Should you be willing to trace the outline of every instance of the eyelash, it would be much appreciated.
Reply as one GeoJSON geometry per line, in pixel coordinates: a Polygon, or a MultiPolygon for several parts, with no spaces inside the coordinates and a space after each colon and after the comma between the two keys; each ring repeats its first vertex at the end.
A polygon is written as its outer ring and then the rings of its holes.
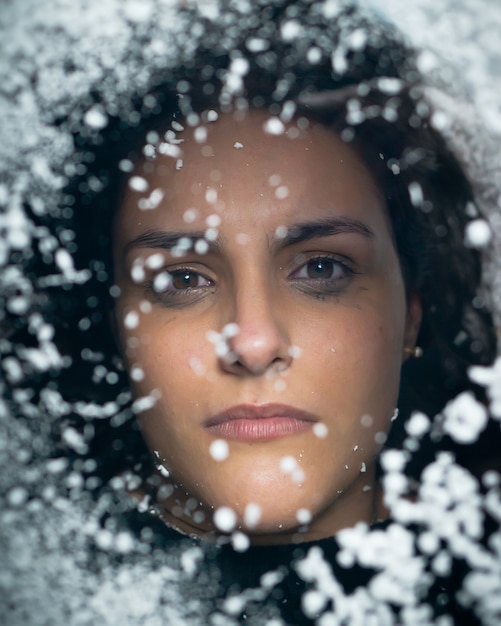
{"type": "MultiPolygon", "coordinates": [[[[324,254],[315,256],[306,260],[289,274],[288,278],[302,291],[319,297],[331,295],[339,295],[347,286],[351,277],[356,273],[348,259],[342,261],[336,256],[324,254]],[[333,277],[309,276],[300,276],[301,271],[308,271],[308,267],[315,263],[318,267],[327,263],[332,265],[332,273],[336,273],[336,268],[341,271],[341,275],[333,277]]],[[[199,298],[203,298],[207,289],[216,287],[214,281],[198,271],[188,267],[184,268],[180,267],[172,270],[164,270],[153,277],[144,285],[151,298],[163,304],[176,304],[175,300],[190,298],[190,303],[196,303],[199,298]],[[173,282],[178,277],[184,276],[198,277],[198,283],[201,279],[205,284],[178,288],[173,288],[173,282]],[[164,281],[165,285],[158,285],[164,281]]]]}
{"type": "Polygon", "coordinates": [[[205,276],[200,272],[191,268],[178,268],[171,270],[165,270],[157,274],[148,281],[145,286],[147,291],[154,300],[164,304],[169,304],[177,298],[184,298],[188,295],[197,299],[196,296],[203,297],[203,291],[209,287],[214,287],[214,282],[205,276]],[[189,286],[182,288],[173,288],[167,289],[168,286],[172,287],[176,277],[184,276],[195,276],[205,281],[206,284],[193,286],[189,286]],[[163,279],[167,283],[161,287],[158,283],[162,282],[163,279]]]}
{"type": "Polygon", "coordinates": [[[352,276],[357,273],[352,266],[352,262],[344,257],[342,261],[337,256],[325,254],[320,254],[306,260],[296,269],[288,277],[295,281],[297,286],[304,291],[319,296],[326,295],[338,295],[347,287],[352,276]],[[326,262],[332,264],[332,273],[336,273],[336,268],[341,271],[341,275],[324,277],[316,276],[297,276],[303,270],[308,271],[308,266],[326,264],[326,262]]]}

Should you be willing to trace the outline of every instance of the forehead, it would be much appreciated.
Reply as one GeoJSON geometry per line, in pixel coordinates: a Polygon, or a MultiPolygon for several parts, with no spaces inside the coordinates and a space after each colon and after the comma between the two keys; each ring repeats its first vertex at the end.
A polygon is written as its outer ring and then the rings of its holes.
{"type": "Polygon", "coordinates": [[[283,223],[304,219],[312,212],[343,215],[348,211],[362,214],[352,216],[361,220],[365,211],[375,212],[385,219],[384,200],[376,183],[360,157],[332,131],[317,122],[300,118],[286,124],[264,111],[249,110],[245,112],[219,114],[216,121],[185,129],[169,136],[169,147],[158,145],[155,158],[141,160],[133,173],[133,182],[127,186],[117,220],[118,230],[124,234],[137,234],[137,230],[155,226],[166,221],[179,230],[189,219],[202,220],[215,213],[227,224],[233,223],[240,228],[259,219],[269,219],[283,223]],[[148,198],[159,200],[148,204],[148,198]]]}

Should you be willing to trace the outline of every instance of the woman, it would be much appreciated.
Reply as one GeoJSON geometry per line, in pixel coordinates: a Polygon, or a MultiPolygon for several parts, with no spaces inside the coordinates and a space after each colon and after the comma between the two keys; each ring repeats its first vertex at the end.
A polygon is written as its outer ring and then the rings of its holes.
{"type": "MultiPolygon", "coordinates": [[[[449,614],[466,620],[472,600],[463,607],[456,597],[469,562],[450,550],[450,571],[436,567],[422,539],[430,529],[424,519],[428,467],[468,468],[480,476],[493,460],[485,457],[485,443],[461,448],[450,416],[433,424],[418,410],[433,417],[461,392],[475,392],[467,397],[477,415],[483,412],[483,391],[468,380],[468,366],[493,362],[496,340],[489,311],[479,296],[480,266],[477,251],[463,245],[473,197],[468,180],[441,138],[410,50],[383,24],[347,5],[332,13],[328,4],[280,3],[250,11],[243,26],[235,28],[241,10],[228,8],[220,24],[200,19],[205,37],[186,64],[153,77],[154,87],[138,96],[135,109],[102,125],[95,105],[75,138],[82,162],[66,193],[77,201],[70,215],[63,210],[59,229],[76,233],[71,245],[77,270],[91,276],[86,282],[52,292],[44,313],[58,330],[55,342],[72,363],[46,385],[61,394],[69,407],[61,424],[82,436],[75,450],[93,462],[83,466],[98,489],[119,482],[149,510],[129,524],[156,530],[147,540],[169,548],[187,534],[205,549],[203,573],[213,559],[222,573],[220,596],[240,584],[238,614],[254,598],[272,613],[280,606],[287,623],[303,623],[350,606],[346,615],[355,615],[363,586],[377,599],[363,609],[390,623],[415,611],[429,619],[449,614]],[[357,552],[352,544],[357,531],[368,545],[376,538],[416,546],[388,563],[357,552]],[[396,565],[413,571],[393,595],[385,588],[396,565]],[[286,566],[276,581],[254,596],[246,591],[259,587],[262,574],[286,566]],[[404,447],[398,456],[387,454],[378,470],[379,451],[383,445],[404,447]],[[327,573],[317,579],[316,568],[334,567],[344,590],[327,573]],[[459,465],[446,456],[434,461],[436,450],[453,450],[459,465]],[[404,465],[421,483],[404,482],[404,465]],[[482,449],[484,467],[474,455],[482,449]],[[67,328],[60,328],[62,307],[67,328]]],[[[437,530],[434,558],[446,540],[437,530]]],[[[482,417],[471,440],[485,429],[482,417]]]]}

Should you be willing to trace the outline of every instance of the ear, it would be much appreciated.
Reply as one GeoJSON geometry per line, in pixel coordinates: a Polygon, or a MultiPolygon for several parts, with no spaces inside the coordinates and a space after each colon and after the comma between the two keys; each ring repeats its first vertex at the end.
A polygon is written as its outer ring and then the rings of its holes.
{"type": "Polygon", "coordinates": [[[421,324],[422,318],[422,304],[420,296],[417,291],[413,290],[408,296],[407,309],[406,326],[404,335],[403,354],[403,361],[407,359],[410,355],[409,349],[411,350],[415,347],[421,324]]]}

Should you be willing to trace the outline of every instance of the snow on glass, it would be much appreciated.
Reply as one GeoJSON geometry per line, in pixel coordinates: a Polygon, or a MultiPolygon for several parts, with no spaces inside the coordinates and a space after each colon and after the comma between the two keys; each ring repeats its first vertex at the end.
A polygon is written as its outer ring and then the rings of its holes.
{"type": "MultiPolygon", "coordinates": [[[[135,114],[128,105],[130,94],[145,94],[159,69],[186,64],[205,37],[203,22],[180,10],[174,0],[109,0],[90,4],[84,0],[15,0],[0,10],[0,108],[6,121],[0,131],[0,292],[5,295],[5,313],[0,311],[0,328],[6,314],[26,320],[31,343],[15,346],[2,334],[0,347],[4,382],[18,386],[16,398],[30,424],[15,420],[0,398],[1,511],[0,534],[6,540],[5,568],[0,583],[3,598],[10,598],[11,623],[132,624],[191,623],[198,604],[195,592],[180,594],[181,584],[191,581],[204,557],[200,547],[183,550],[178,564],[116,525],[101,526],[102,513],[132,510],[136,506],[123,488],[138,489],[141,480],[125,476],[114,492],[91,502],[93,463],[84,457],[93,436],[93,419],[114,419],[117,426],[126,418],[121,412],[131,398],[122,396],[103,404],[65,400],[51,383],[41,390],[38,406],[33,389],[22,386],[27,374],[63,370],[70,364],[53,342],[58,327],[36,309],[35,294],[39,289],[86,284],[91,270],[76,265],[70,232],[51,233],[42,223],[54,206],[72,206],[63,199],[66,180],[86,167],[74,157],[74,135],[99,137],[117,114],[133,123],[135,114]],[[61,421],[61,438],[77,460],[51,455],[46,417],[61,421]],[[47,273],[36,280],[18,259],[32,250],[40,251],[47,263],[47,273]],[[109,562],[97,575],[89,558],[89,543],[109,562]],[[64,421],[72,412],[81,415],[87,425],[81,432],[64,421]]],[[[348,568],[358,563],[377,572],[368,586],[346,594],[318,546],[311,548],[295,566],[300,577],[312,585],[301,601],[305,615],[314,617],[328,607],[318,624],[395,624],[389,603],[403,607],[406,624],[426,623],[428,606],[415,603],[434,579],[424,573],[424,555],[431,556],[432,573],[446,574],[452,556],[463,557],[471,570],[462,592],[468,602],[477,602],[486,624],[496,624],[496,600],[501,594],[501,540],[498,533],[488,547],[479,542],[485,509],[501,524],[500,480],[496,471],[484,475],[482,485],[445,453],[425,467],[416,498],[409,499],[405,469],[421,439],[434,431],[431,417],[416,412],[406,426],[406,449],[384,451],[381,460],[386,502],[395,521],[379,531],[362,524],[339,532],[339,564],[348,568]],[[417,537],[406,527],[418,523],[426,530],[417,537]]],[[[444,57],[462,68],[484,123],[498,142],[501,135],[501,111],[496,86],[499,82],[501,10],[488,2],[446,1],[438,11],[433,0],[409,2],[367,0],[363,3],[385,11],[424,48],[417,59],[420,70],[431,77],[439,71],[444,57]]],[[[472,443],[487,426],[487,409],[470,394],[462,394],[448,404],[441,415],[444,432],[460,443],[472,443]]],[[[306,60],[315,67],[326,51],[293,15],[279,27],[284,44],[303,46],[306,60]]],[[[501,422],[501,361],[490,367],[471,367],[470,379],[487,389],[490,415],[501,422]]],[[[119,165],[144,212],[157,209],[165,199],[162,189],[150,189],[146,178],[133,174],[134,162],[124,158],[119,165]]],[[[488,212],[489,222],[473,215],[466,231],[465,244],[480,250],[493,243],[499,253],[500,220],[488,212]]],[[[224,79],[224,93],[229,99],[242,93],[250,61],[232,51],[231,26],[221,43],[232,54],[224,79]]],[[[180,256],[192,248],[202,256],[219,235],[220,217],[214,213],[207,219],[204,239],[181,239],[172,253],[180,256]]],[[[246,551],[250,542],[237,528],[237,513],[227,506],[214,511],[214,525],[230,534],[235,551],[246,551]]],[[[332,54],[332,66],[341,73],[346,67],[346,51],[362,51],[368,34],[361,28],[353,30],[332,54]]],[[[178,169],[184,166],[176,134],[184,129],[180,126],[158,141],[150,141],[145,155],[154,159],[155,152],[174,158],[178,169]]],[[[230,324],[206,335],[218,356],[233,359],[230,344],[239,326],[230,324]]],[[[295,104],[287,101],[264,125],[265,133],[281,136],[294,114],[295,104]]],[[[89,349],[82,354],[83,361],[94,364],[94,379],[114,384],[119,374],[100,365],[99,351],[89,349]]],[[[189,2],[183,3],[209,21],[221,20],[226,9],[217,1],[189,2]]],[[[484,155],[474,153],[471,165],[472,178],[485,202],[494,192],[482,184],[484,155]]],[[[279,469],[296,484],[305,478],[296,458],[285,455],[279,469]]],[[[130,275],[138,285],[145,280],[145,268],[157,268],[158,257],[135,261],[130,275]]],[[[266,32],[247,38],[245,51],[250,55],[268,51],[266,32]]],[[[245,504],[243,522],[250,529],[258,525],[262,510],[257,503],[245,504]]],[[[230,453],[227,442],[216,439],[209,450],[215,462],[224,462],[230,453]]],[[[492,265],[493,301],[501,311],[501,270],[492,265]]],[[[155,392],[136,399],[132,407],[136,413],[148,410],[159,400],[155,392]]],[[[327,0],[319,5],[325,19],[336,20],[342,2],[327,0]]],[[[431,120],[436,128],[447,131],[452,123],[450,115],[438,110],[431,120]]],[[[252,14],[252,2],[233,2],[239,21],[252,14]]],[[[273,175],[269,176],[278,200],[288,199],[288,189],[273,175]]],[[[227,607],[232,616],[245,609],[247,599],[236,595],[227,607]]],[[[132,331],[141,323],[138,311],[128,311],[123,324],[132,331]]],[[[423,205],[423,191],[416,183],[408,189],[413,204],[423,205]]],[[[206,141],[208,128],[196,122],[193,136],[201,145],[206,141]]],[[[272,589],[281,575],[270,571],[262,580],[262,589],[272,589]]],[[[299,524],[309,524],[312,512],[302,507],[295,512],[299,524]]],[[[329,434],[326,425],[317,422],[313,433],[323,439],[329,434]]],[[[400,84],[386,82],[379,89],[398,95],[400,84]]],[[[197,210],[187,207],[184,220],[189,224],[197,220],[197,210]]],[[[355,100],[349,114],[355,124],[362,114],[355,100]]],[[[91,314],[79,321],[80,330],[92,329],[91,314]]],[[[217,206],[217,189],[208,190],[207,203],[217,206]]],[[[131,378],[141,380],[141,365],[132,365],[131,378]]],[[[204,375],[204,364],[193,360],[190,365],[204,375]]],[[[291,356],[297,359],[305,348],[292,347],[291,356]]],[[[276,238],[287,236],[286,227],[278,227],[276,238]]],[[[206,122],[216,121],[218,113],[210,110],[206,122]]],[[[210,595],[211,580],[207,580],[202,595],[210,595]]],[[[145,98],[144,107],[154,109],[155,103],[145,98]]],[[[235,142],[234,149],[245,150],[243,142],[235,142]]],[[[501,192],[497,190],[497,208],[501,209],[501,192]]],[[[494,153],[488,165],[497,168],[494,153]]],[[[86,182],[97,189],[99,181],[86,182]]]]}

